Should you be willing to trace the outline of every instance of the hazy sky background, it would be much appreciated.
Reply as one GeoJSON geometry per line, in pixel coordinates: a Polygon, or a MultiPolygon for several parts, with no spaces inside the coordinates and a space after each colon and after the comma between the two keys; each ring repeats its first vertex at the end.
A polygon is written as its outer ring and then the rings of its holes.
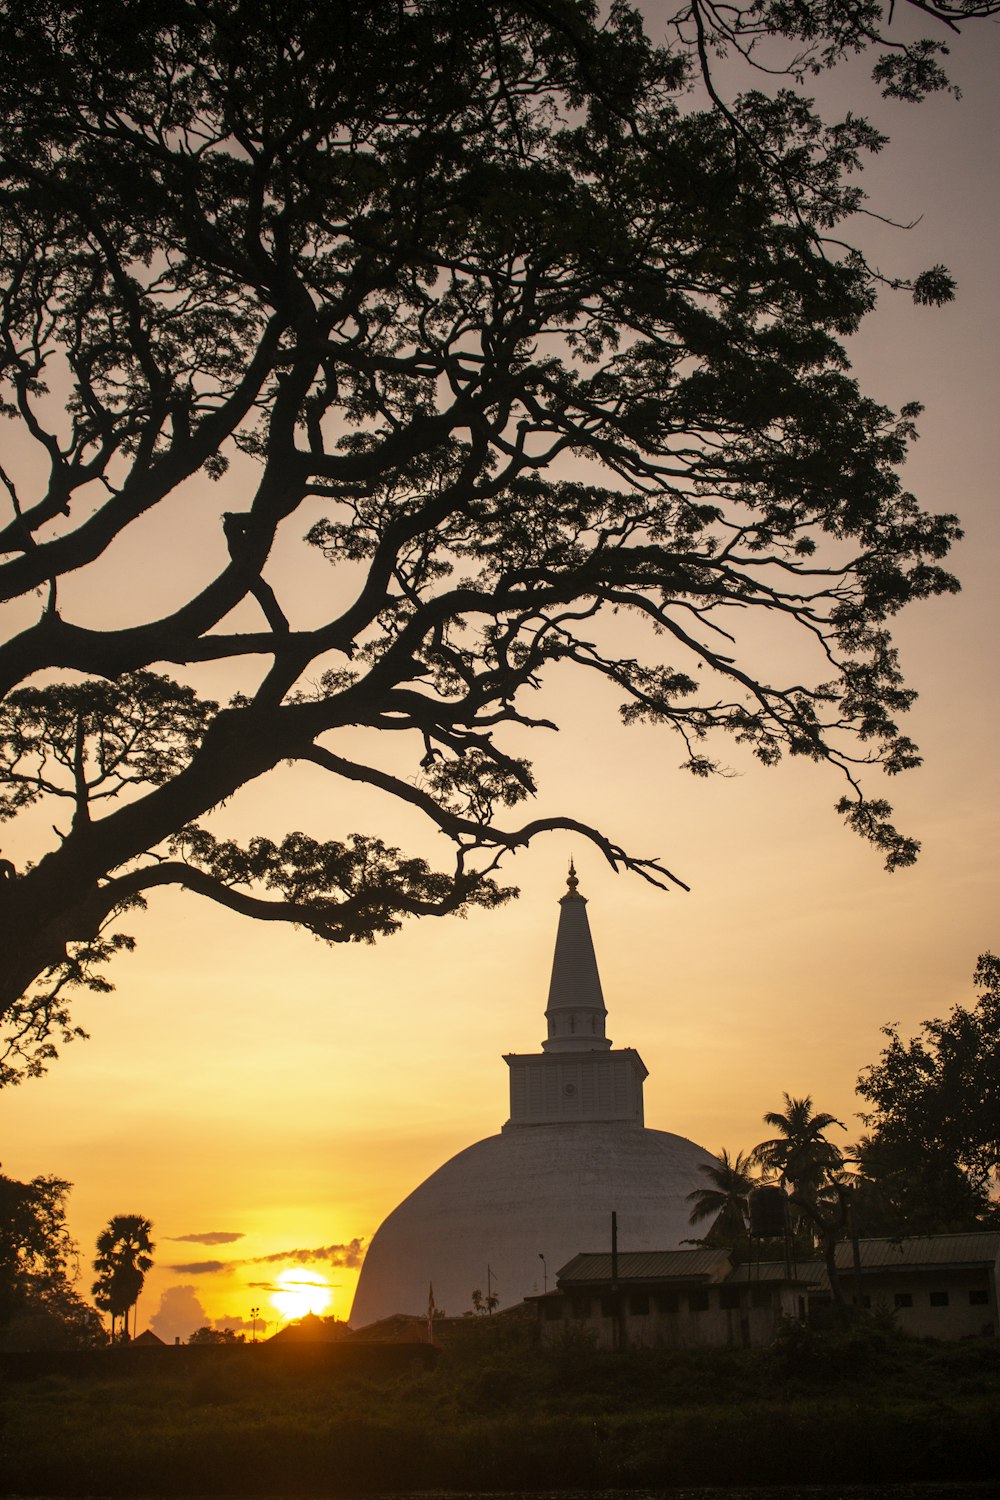
{"type": "MultiPolygon", "coordinates": [[[[887,787],[901,826],[924,843],[917,868],[886,876],[876,853],[844,830],[832,809],[841,785],[819,767],[785,764],[769,772],[718,747],[738,774],[701,783],[679,772],[680,744],[658,729],[619,727],[613,694],[590,682],[553,682],[548,703],[564,729],[530,744],[542,788],[538,809],[576,814],[641,855],[660,855],[693,889],[668,895],[611,872],[581,840],[551,836],[509,864],[522,899],[494,913],[413,925],[377,947],[330,948],[299,932],[251,923],[182,894],[156,895],[150,912],[134,922],[138,952],[115,963],[116,993],[77,1002],[91,1041],[70,1046],[46,1078],[0,1095],[0,1161],[14,1177],[50,1171],[73,1180],[72,1225],[84,1252],[86,1293],[95,1236],[110,1215],[137,1211],[153,1219],[159,1253],[140,1307],[140,1328],[167,1294],[178,1319],[158,1321],[160,1332],[187,1334],[202,1317],[244,1319],[255,1302],[274,1320],[268,1290],[295,1250],[327,1250],[312,1266],[334,1286],[333,1312],[347,1316],[357,1274],[357,1248],[401,1197],[458,1149],[499,1129],[507,1115],[505,1053],[539,1046],[557,912],[571,852],[589,908],[615,1045],[635,1045],[648,1065],[647,1124],[688,1136],[712,1150],[750,1146],[784,1091],[807,1094],[854,1126],[856,1074],[879,1053],[881,1025],[897,1020],[905,1030],[969,997],[977,953],[997,945],[998,817],[997,512],[1000,174],[997,170],[999,27],[974,23],[953,49],[953,73],[965,96],[912,106],[879,104],[861,69],[837,76],[836,98],[877,120],[894,142],[864,175],[874,208],[916,227],[904,235],[869,223],[862,235],[885,270],[912,275],[941,260],[957,275],[960,298],[946,309],[916,309],[905,295],[888,296],[851,347],[861,384],[892,407],[917,398],[927,405],[905,481],[927,508],[959,511],[968,537],[952,558],[965,592],[908,610],[895,630],[909,681],[921,692],[908,726],[927,764],[887,787]]],[[[365,798],[333,791],[319,771],[280,771],[265,798],[253,790],[226,808],[224,827],[277,834],[301,826],[328,838],[369,826],[365,798]]],[[[148,612],[209,565],[187,537],[162,547],[157,575],[137,574],[148,612]]],[[[100,594],[78,601],[92,622],[135,611],[135,595],[100,594]]],[[[318,558],[285,573],[279,557],[272,578],[302,593],[327,581],[318,558]]],[[[214,489],[199,496],[221,546],[217,514],[240,498],[214,489]]],[[[434,854],[420,826],[400,815],[387,831],[434,854]]]]}

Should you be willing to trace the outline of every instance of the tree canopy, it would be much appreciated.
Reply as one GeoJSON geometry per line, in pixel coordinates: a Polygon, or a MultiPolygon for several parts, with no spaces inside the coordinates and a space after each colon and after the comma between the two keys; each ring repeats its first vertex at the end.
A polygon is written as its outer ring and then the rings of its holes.
{"type": "Polygon", "coordinates": [[[1000,1184],[1000,959],[988,952],[979,956],[973,979],[980,992],[973,1006],[956,1005],[946,1018],[927,1020],[916,1036],[904,1041],[896,1024],[882,1027],[887,1042],[878,1059],[861,1072],[856,1091],[869,1108],[859,1116],[868,1130],[855,1144],[843,1148],[827,1136],[832,1127],[845,1128],[832,1114],[814,1111],[812,1098],[784,1095],[784,1110],[765,1113],[763,1121],[778,1132],[746,1154],[725,1152],[701,1169],[711,1185],[689,1194],[691,1224],[714,1218],[707,1240],[738,1248],[746,1235],[748,1198],[754,1188],[770,1182],[780,1184],[791,1208],[787,1224],[823,1246],[837,1302],[845,1306],[835,1263],[835,1243],[853,1236],[900,1236],[968,1231],[997,1225],[1000,1184]]]}
{"type": "Polygon", "coordinates": [[[65,1224],[65,1200],[71,1184],[53,1176],[39,1176],[26,1183],[0,1175],[0,1323],[6,1322],[31,1282],[64,1277],[76,1249],[65,1224]]]}
{"type": "Polygon", "coordinates": [[[765,1123],[779,1134],[756,1145],[751,1153],[751,1160],[764,1168],[766,1175],[774,1176],[794,1193],[812,1198],[843,1165],[845,1155],[835,1143],[827,1139],[826,1132],[833,1126],[847,1128],[830,1113],[814,1111],[811,1095],[796,1099],[786,1093],[784,1097],[785,1111],[769,1111],[762,1117],[765,1123]]]}
{"type": "Polygon", "coordinates": [[[869,1107],[862,1117],[870,1132],[858,1153],[872,1213],[893,1216],[911,1228],[932,1222],[935,1228],[969,1228],[996,1211],[995,1195],[1000,1185],[1000,958],[985,952],[978,960],[974,980],[980,992],[973,1007],[957,1005],[946,1018],[927,1020],[917,1036],[904,1041],[895,1024],[882,1028],[887,1041],[877,1061],[865,1068],[858,1081],[858,1093],[869,1107]]]}
{"type": "Polygon", "coordinates": [[[26,1182],[0,1174],[0,1349],[28,1349],[84,1346],[101,1343],[104,1337],[97,1314],[83,1302],[75,1290],[77,1247],[66,1226],[66,1200],[71,1184],[52,1175],[40,1175],[26,1182]]]}
{"type": "MultiPolygon", "coordinates": [[[[613,685],[624,721],[650,720],[675,733],[681,766],[700,777],[721,768],[715,740],[726,732],[767,766],[790,754],[825,763],[843,778],[840,812],[898,868],[916,856],[864,771],[902,772],[920,759],[898,720],[911,702],[887,626],[903,605],[957,587],[942,565],[958,523],[923,511],[898,477],[919,408],[892,412],[858,388],[843,348],[886,280],[845,237],[865,199],[854,174],[884,139],[860,116],[824,121],[794,81],[867,49],[881,89],[910,99],[944,85],[940,39],[900,43],[872,0],[718,8],[697,0],[680,8],[663,46],[652,45],[629,6],[578,0],[321,0],[91,0],[0,3],[0,407],[16,436],[1,467],[0,594],[15,628],[0,646],[0,815],[24,823],[27,854],[0,883],[0,994],[7,1045],[3,1082],[40,1069],[73,1029],[66,994],[73,984],[105,985],[103,962],[129,941],[120,919],[158,887],[176,885],[250,916],[298,924],[329,941],[374,940],[411,916],[495,905],[512,893],[497,878],[502,858],[548,828],[576,829],[613,862],[667,887],[680,877],[575,816],[512,817],[535,789],[523,731],[551,726],[542,689],[556,671],[588,673],[613,685]],[[225,840],[209,825],[213,808],[289,761],[367,789],[421,817],[450,851],[439,869],[370,830],[225,840]],[[304,543],[330,566],[325,599],[281,587],[274,560],[304,543]],[[141,580],[183,562],[169,609],[143,609],[141,580]],[[715,61],[726,46],[750,66],[746,91],[724,98],[715,61]],[[779,644],[762,665],[751,622],[766,617],[779,644]],[[756,68],[768,40],[792,49],[777,71],[756,68]],[[624,650],[612,616],[633,622],[624,650]],[[202,688],[228,680],[221,706],[202,688]]],[[[952,279],[936,266],[905,285],[919,304],[948,300],[952,279]]],[[[953,2],[918,6],[943,31],[994,6],[953,2]]]]}
{"type": "Polygon", "coordinates": [[[244,1344],[247,1336],[242,1332],[237,1332],[231,1329],[219,1329],[203,1326],[190,1334],[187,1340],[187,1344],[202,1345],[227,1345],[244,1344]]]}
{"type": "Polygon", "coordinates": [[[745,1244],[749,1231],[749,1195],[758,1184],[753,1172],[754,1161],[750,1155],[737,1151],[732,1157],[724,1147],[716,1158],[699,1166],[699,1171],[707,1180],[707,1186],[696,1188],[686,1196],[690,1205],[689,1222],[694,1226],[711,1219],[703,1244],[718,1243],[733,1247],[745,1244]]]}
{"type": "Polygon", "coordinates": [[[128,1315],[136,1305],[144,1284],[146,1272],[152,1267],[155,1247],[151,1239],[152,1224],[140,1214],[115,1215],[97,1238],[97,1255],[92,1266],[98,1274],[92,1288],[96,1306],[110,1315],[112,1340],[116,1335],[116,1324],[120,1324],[119,1338],[128,1339],[128,1315]]]}

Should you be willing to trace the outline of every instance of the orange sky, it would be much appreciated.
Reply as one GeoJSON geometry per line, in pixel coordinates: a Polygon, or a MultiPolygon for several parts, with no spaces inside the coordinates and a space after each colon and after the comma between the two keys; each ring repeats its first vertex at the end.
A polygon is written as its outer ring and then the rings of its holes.
{"type": "MultiPolygon", "coordinates": [[[[938,311],[890,297],[854,343],[855,366],[869,392],[895,407],[915,397],[928,405],[906,481],[927,507],[960,512],[969,536],[954,558],[964,594],[911,609],[897,630],[909,679],[922,693],[909,725],[928,762],[889,788],[901,825],[925,843],[918,867],[887,877],[875,853],[846,832],[832,811],[840,786],[810,764],[767,770],[734,758],[735,778],[697,782],[676,771],[680,747],[657,729],[619,727],[612,698],[591,684],[552,683],[550,701],[565,728],[532,744],[542,811],[574,812],[642,855],[660,855],[693,889],[668,896],[610,872],[580,841],[553,836],[510,864],[523,898],[496,913],[420,924],[373,948],[329,948],[300,933],[252,924],[181,894],[163,894],[135,925],[138,952],[116,963],[117,992],[78,1003],[92,1040],[69,1047],[47,1077],[0,1095],[0,1160],[10,1176],[52,1172],[73,1180],[72,1221],[88,1263],[98,1230],[113,1213],[139,1212],[153,1219],[159,1251],[139,1310],[140,1327],[166,1302],[160,1333],[186,1335],[204,1318],[244,1321],[255,1303],[275,1325],[269,1290],[301,1251],[325,1253],[301,1264],[329,1280],[335,1313],[347,1316],[357,1274],[356,1247],[404,1194],[456,1150],[498,1129],[507,1116],[505,1051],[534,1049],[540,1042],[557,907],[572,852],[589,909],[615,1045],[636,1045],[648,1066],[647,1124],[687,1135],[713,1150],[751,1145],[783,1092],[812,1093],[818,1106],[852,1120],[857,1070],[877,1055],[885,1021],[909,1028],[969,997],[976,954],[997,944],[998,774],[997,566],[1000,520],[996,503],[1000,206],[996,88],[998,27],[982,23],[956,47],[954,69],[966,98],[873,110],[895,142],[865,177],[879,210],[919,225],[906,236],[871,227],[871,242],[887,268],[911,274],[943,260],[959,278],[959,301],[938,311]]],[[[279,772],[265,798],[253,791],[224,811],[226,828],[275,832],[305,826],[328,838],[365,825],[362,799],[332,792],[318,771],[279,772]]],[[[191,553],[164,556],[154,589],[167,596],[191,566],[191,553]]],[[[425,833],[401,815],[390,836],[434,855],[425,833]]],[[[859,85],[852,106],[871,109],[870,93],[859,85]]],[[[103,599],[88,616],[106,619],[113,606],[103,599]]],[[[212,515],[227,502],[212,490],[212,515]]]]}

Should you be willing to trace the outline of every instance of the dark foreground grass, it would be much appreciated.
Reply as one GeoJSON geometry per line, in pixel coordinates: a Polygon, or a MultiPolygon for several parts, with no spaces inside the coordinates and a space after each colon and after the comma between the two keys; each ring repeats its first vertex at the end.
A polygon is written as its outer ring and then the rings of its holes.
{"type": "Polygon", "coordinates": [[[1,1394],[0,1469],[6,1494],[73,1496],[335,1495],[371,1491],[548,1489],[994,1480],[1000,1473],[1000,1348],[991,1344],[921,1345],[870,1333],[846,1339],[806,1337],[765,1352],[644,1352],[602,1357],[581,1343],[544,1353],[521,1339],[484,1329],[483,1337],[444,1351],[435,1371],[382,1381],[259,1369],[242,1349],[184,1377],[166,1369],[145,1379],[10,1381],[1,1394]]]}

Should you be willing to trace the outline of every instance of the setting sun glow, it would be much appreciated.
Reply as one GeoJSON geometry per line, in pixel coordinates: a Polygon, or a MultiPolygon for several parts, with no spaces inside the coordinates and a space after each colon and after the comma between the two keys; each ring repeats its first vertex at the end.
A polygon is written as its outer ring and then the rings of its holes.
{"type": "Polygon", "coordinates": [[[317,1273],[301,1269],[290,1269],[280,1273],[277,1279],[279,1290],[274,1291],[269,1299],[285,1320],[300,1318],[310,1314],[322,1315],[330,1306],[332,1294],[328,1283],[317,1273]]]}

